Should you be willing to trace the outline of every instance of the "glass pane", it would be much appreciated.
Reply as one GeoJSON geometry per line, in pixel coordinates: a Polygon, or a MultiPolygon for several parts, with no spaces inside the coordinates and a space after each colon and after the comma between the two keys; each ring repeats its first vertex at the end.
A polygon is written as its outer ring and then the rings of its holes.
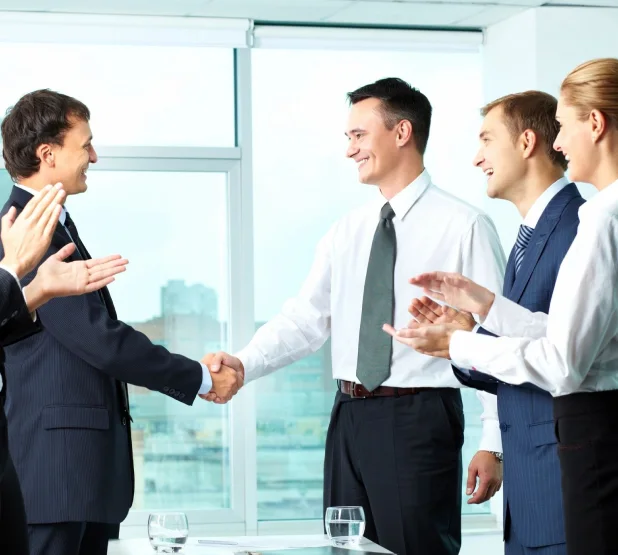
{"type": "Polygon", "coordinates": [[[24,94],[42,88],[50,88],[77,98],[90,108],[96,145],[161,146],[235,146],[234,75],[233,50],[220,48],[49,44],[0,43],[0,56],[5,74],[10,76],[0,89],[0,111],[1,115],[24,94]],[[43,58],[57,61],[53,63],[42,63],[43,58]]]}
{"type": "MultiPolygon", "coordinates": [[[[89,188],[85,194],[68,198],[67,207],[80,231],[80,235],[92,256],[120,253],[130,260],[128,268],[110,287],[119,318],[144,333],[154,342],[176,352],[198,360],[208,352],[226,348],[229,305],[227,269],[227,226],[226,173],[118,172],[93,170],[88,173],[89,188]]],[[[231,487],[230,458],[230,431],[228,407],[207,403],[198,398],[192,408],[159,393],[130,385],[136,484],[134,509],[218,509],[230,507],[231,487]]]]}
{"type": "MultiPolygon", "coordinates": [[[[257,49],[252,52],[253,96],[255,294],[256,327],[277,313],[286,299],[296,294],[308,272],[318,241],[336,219],[368,199],[372,190],[358,183],[356,165],[344,158],[347,142],[344,134],[347,112],[346,93],[382,77],[399,76],[422,90],[432,102],[434,112],[426,162],[435,184],[479,206],[485,194],[484,176],[472,165],[480,119],[479,108],[482,104],[480,55],[470,53],[299,51],[257,49]],[[285,263],[272,264],[282,256],[285,252],[285,263]]],[[[319,353],[257,382],[257,435],[258,516],[260,520],[322,518],[322,473],[324,442],[335,390],[330,365],[328,344],[319,353]]],[[[465,466],[476,451],[480,434],[480,405],[472,391],[463,391],[467,425],[463,456],[465,466]]],[[[463,512],[488,512],[490,507],[463,504],[463,512]]]]}

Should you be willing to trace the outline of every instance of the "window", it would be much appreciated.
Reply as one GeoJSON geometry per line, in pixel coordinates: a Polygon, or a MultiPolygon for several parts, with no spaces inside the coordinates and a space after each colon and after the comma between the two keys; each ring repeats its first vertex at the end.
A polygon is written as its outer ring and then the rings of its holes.
{"type": "MultiPolygon", "coordinates": [[[[207,352],[227,348],[229,313],[227,262],[227,186],[225,173],[130,171],[90,171],[87,193],[67,199],[67,208],[79,229],[80,235],[93,257],[118,253],[130,259],[128,269],[110,287],[119,318],[170,350],[199,361],[207,352]]],[[[192,408],[158,393],[130,385],[136,487],[133,510],[175,509],[206,510],[231,508],[231,478],[229,408],[203,402],[198,398],[192,408]]]]}
{"type": "MultiPolygon", "coordinates": [[[[435,107],[426,162],[435,184],[477,205],[485,194],[482,177],[472,165],[479,122],[478,110],[482,103],[479,54],[475,53],[373,52],[256,49],[252,53],[255,298],[256,328],[277,313],[286,299],[295,295],[309,270],[316,243],[338,217],[369,199],[370,188],[357,182],[355,165],[345,159],[346,141],[344,135],[347,114],[346,93],[382,77],[399,76],[425,92],[435,107]]],[[[335,391],[328,344],[317,353],[256,383],[258,520],[322,518],[322,480],[324,443],[335,391]]],[[[463,391],[467,425],[463,457],[465,466],[477,450],[480,434],[480,406],[473,391],[463,391]]],[[[463,504],[463,512],[488,512],[490,507],[463,504]]]]}
{"type": "MultiPolygon", "coordinates": [[[[366,31],[344,29],[350,50],[249,48],[251,22],[177,18],[110,20],[89,16],[88,25],[66,14],[32,15],[35,34],[22,32],[12,19],[0,23],[7,35],[0,48],[7,80],[0,91],[0,114],[27,92],[46,87],[77,97],[90,107],[95,146],[102,158],[90,171],[88,193],[70,198],[67,207],[94,257],[118,252],[130,260],[128,271],[109,286],[120,318],[170,350],[196,359],[219,349],[234,351],[244,346],[254,330],[278,312],[284,301],[296,294],[309,269],[317,242],[335,220],[370,197],[373,190],[357,182],[355,165],[345,159],[346,92],[381,77],[400,76],[426,92],[435,108],[426,163],[436,184],[481,207],[485,199],[484,177],[472,166],[482,98],[479,52],[442,51],[423,33],[425,52],[394,51],[411,38],[402,30],[390,43],[380,34],[381,50],[363,46],[366,31]],[[115,25],[120,35],[115,46],[106,40],[106,30],[115,25]],[[233,43],[221,39],[228,29],[234,32],[233,43]],[[34,37],[42,43],[21,42],[21,36],[34,37]],[[42,53],[55,63],[41,65],[42,53]],[[78,29],[76,34],[61,33],[57,29],[78,29]],[[96,27],[93,37],[83,35],[96,27]]],[[[248,387],[226,407],[196,401],[192,408],[140,387],[131,387],[136,485],[135,502],[120,534],[144,536],[144,512],[155,510],[186,510],[194,533],[289,532],[288,520],[307,520],[294,531],[318,530],[322,512],[322,480],[325,437],[335,392],[328,341],[318,352],[248,387]]],[[[480,436],[479,407],[474,391],[462,390],[467,419],[464,466],[476,450],[480,436]]],[[[13,182],[0,170],[0,197],[7,198],[13,182]]],[[[464,506],[464,512],[488,512],[489,506],[464,506]]],[[[299,30],[276,28],[289,38],[299,30]]],[[[472,33],[463,33],[460,38],[467,45],[472,33]]],[[[267,45],[257,35],[253,46],[267,45]]]]}
{"type": "Polygon", "coordinates": [[[233,49],[155,46],[46,44],[0,43],[0,55],[6,75],[10,75],[0,91],[0,106],[3,112],[24,94],[42,88],[50,88],[77,98],[90,108],[92,116],[91,122],[96,145],[165,146],[233,146],[235,141],[234,122],[234,72],[233,49]],[[41,63],[43,54],[52,63],[41,63]]]}

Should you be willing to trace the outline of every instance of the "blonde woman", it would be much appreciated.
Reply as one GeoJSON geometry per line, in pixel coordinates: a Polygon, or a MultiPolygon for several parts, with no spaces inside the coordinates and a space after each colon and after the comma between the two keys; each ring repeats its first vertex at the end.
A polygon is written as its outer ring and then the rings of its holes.
{"type": "Polygon", "coordinates": [[[412,327],[396,331],[386,325],[385,330],[397,339],[423,353],[448,358],[461,368],[474,368],[507,383],[516,384],[529,383],[552,392],[561,467],[568,555],[606,555],[618,553],[618,59],[607,58],[590,61],[579,66],[568,75],[562,84],[556,117],[562,127],[553,147],[566,155],[571,180],[592,183],[600,192],[580,208],[578,233],[560,268],[548,315],[529,311],[459,275],[436,272],[415,277],[410,282],[424,288],[426,293],[454,307],[479,315],[485,328],[502,338],[461,331],[455,323],[412,327]]]}

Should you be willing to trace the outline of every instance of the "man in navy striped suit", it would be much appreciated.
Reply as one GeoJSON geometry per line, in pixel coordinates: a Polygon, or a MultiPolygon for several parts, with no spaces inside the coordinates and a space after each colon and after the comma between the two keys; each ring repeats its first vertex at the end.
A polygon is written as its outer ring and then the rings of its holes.
{"type": "MultiPolygon", "coordinates": [[[[474,163],[488,176],[488,196],[511,201],[524,219],[507,263],[503,294],[511,300],[535,312],[548,312],[559,267],[575,236],[579,222],[578,211],[584,201],[576,187],[564,177],[566,162],[562,154],[552,149],[559,130],[555,117],[557,103],[553,97],[542,92],[531,91],[501,98],[487,105],[481,113],[485,116],[480,135],[481,146],[474,163]]],[[[504,525],[505,551],[507,555],[566,555],[559,463],[553,418],[553,404],[550,394],[531,385],[513,386],[502,383],[487,375],[471,370],[455,369],[456,376],[466,385],[497,394],[504,459],[504,525]]],[[[430,299],[415,299],[410,310],[420,323],[456,322],[464,329],[472,330],[476,323],[469,316],[451,309],[444,310],[430,299]]],[[[490,333],[479,327],[477,333],[490,333]]]]}
{"type": "MultiPolygon", "coordinates": [[[[2,219],[2,232],[1,237],[4,256],[0,262],[0,346],[5,347],[40,331],[41,326],[35,310],[53,297],[82,294],[97,290],[113,281],[113,275],[125,270],[126,261],[114,256],[99,260],[63,262],[76,248],[72,244],[66,246],[40,266],[35,278],[22,292],[19,280],[37,266],[48,249],[61,212],[61,204],[65,193],[59,183],[56,187],[48,186],[35,195],[16,220],[16,210],[12,209],[2,219]]],[[[0,347],[0,553],[15,555],[29,555],[26,518],[20,486],[9,451],[4,404],[6,393],[6,378],[4,372],[4,351],[0,347]]]]}
{"type": "MultiPolygon", "coordinates": [[[[44,330],[6,349],[6,376],[10,383],[5,404],[11,451],[23,493],[28,521],[31,555],[101,555],[106,553],[111,526],[124,520],[132,503],[134,486],[129,404],[126,384],[131,383],[161,392],[189,406],[197,396],[218,390],[228,400],[242,384],[242,379],[230,368],[211,374],[206,366],[153,344],[146,336],[118,320],[109,291],[105,288],[95,293],[52,300],[38,310],[44,330]]],[[[2,121],[3,152],[6,168],[16,184],[1,214],[13,207],[19,212],[43,184],[61,182],[68,196],[86,191],[86,171],[98,159],[92,144],[88,107],[75,99],[47,89],[24,95],[2,121]]],[[[63,209],[47,255],[52,255],[69,243],[75,244],[74,260],[87,260],[91,258],[69,213],[63,209]]],[[[32,278],[32,272],[23,281],[26,285],[32,278]]]]}

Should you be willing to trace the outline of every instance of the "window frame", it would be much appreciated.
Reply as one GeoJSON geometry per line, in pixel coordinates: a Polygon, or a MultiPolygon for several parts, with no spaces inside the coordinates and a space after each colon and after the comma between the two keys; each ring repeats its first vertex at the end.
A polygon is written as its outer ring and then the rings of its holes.
{"type": "MultiPolygon", "coordinates": [[[[223,148],[179,147],[138,147],[97,146],[99,161],[91,170],[122,171],[225,172],[227,176],[228,265],[230,349],[233,353],[245,345],[254,334],[254,294],[252,137],[251,48],[253,44],[254,28],[252,21],[247,25],[233,24],[234,40],[220,37],[220,43],[234,48],[235,129],[236,146],[223,148]],[[241,44],[239,32],[248,34],[246,44],[241,44]]],[[[231,403],[229,410],[232,488],[230,509],[187,511],[192,534],[274,534],[323,533],[321,520],[258,521],[256,403],[255,388],[248,383],[231,403]]],[[[494,532],[502,528],[502,491],[490,501],[491,514],[462,515],[462,533],[494,532]]],[[[424,47],[439,44],[442,50],[451,44],[454,50],[474,48],[481,55],[482,32],[472,39],[469,32],[451,32],[441,42],[423,34],[424,47]]],[[[148,29],[148,44],[171,45],[175,40],[181,43],[187,40],[187,29],[179,29],[175,18],[167,18],[164,30],[148,29]]],[[[146,537],[148,510],[131,510],[121,527],[121,537],[146,537]]],[[[88,16],[88,22],[94,26],[100,20],[102,28],[90,35],[96,40],[117,41],[104,30],[117,21],[145,25],[155,20],[145,17],[129,21],[126,16],[114,16],[99,20],[96,16],[88,16]]],[[[20,29],[33,21],[31,27],[38,28],[45,23],[47,32],[40,42],[53,42],[58,35],[53,26],[63,26],[56,16],[37,14],[34,19],[19,15],[20,29]]],[[[311,49],[335,44],[336,37],[333,31],[328,32],[327,40],[320,41],[324,28],[316,27],[319,31],[311,43],[311,49]]],[[[418,47],[419,33],[410,29],[412,41],[400,41],[400,33],[396,38],[401,47],[410,50],[418,47]]],[[[276,47],[286,47],[277,33],[270,34],[260,26],[260,40],[275,37],[278,41],[276,47]]],[[[190,29],[195,41],[207,46],[202,29],[190,29]]],[[[0,17],[0,28],[15,24],[14,19],[0,17]]],[[[341,30],[345,39],[353,39],[353,29],[347,28],[341,30]]],[[[130,42],[129,36],[124,32],[119,40],[130,42]]],[[[307,27],[303,27],[303,40],[307,39],[307,27]]],[[[28,32],[21,35],[32,37],[37,33],[28,32]]],[[[2,41],[18,40],[12,35],[2,41]]],[[[285,25],[278,28],[286,35],[285,25]]],[[[358,33],[367,33],[366,29],[357,29],[358,33]]],[[[83,42],[93,42],[83,35],[83,42]]]]}

